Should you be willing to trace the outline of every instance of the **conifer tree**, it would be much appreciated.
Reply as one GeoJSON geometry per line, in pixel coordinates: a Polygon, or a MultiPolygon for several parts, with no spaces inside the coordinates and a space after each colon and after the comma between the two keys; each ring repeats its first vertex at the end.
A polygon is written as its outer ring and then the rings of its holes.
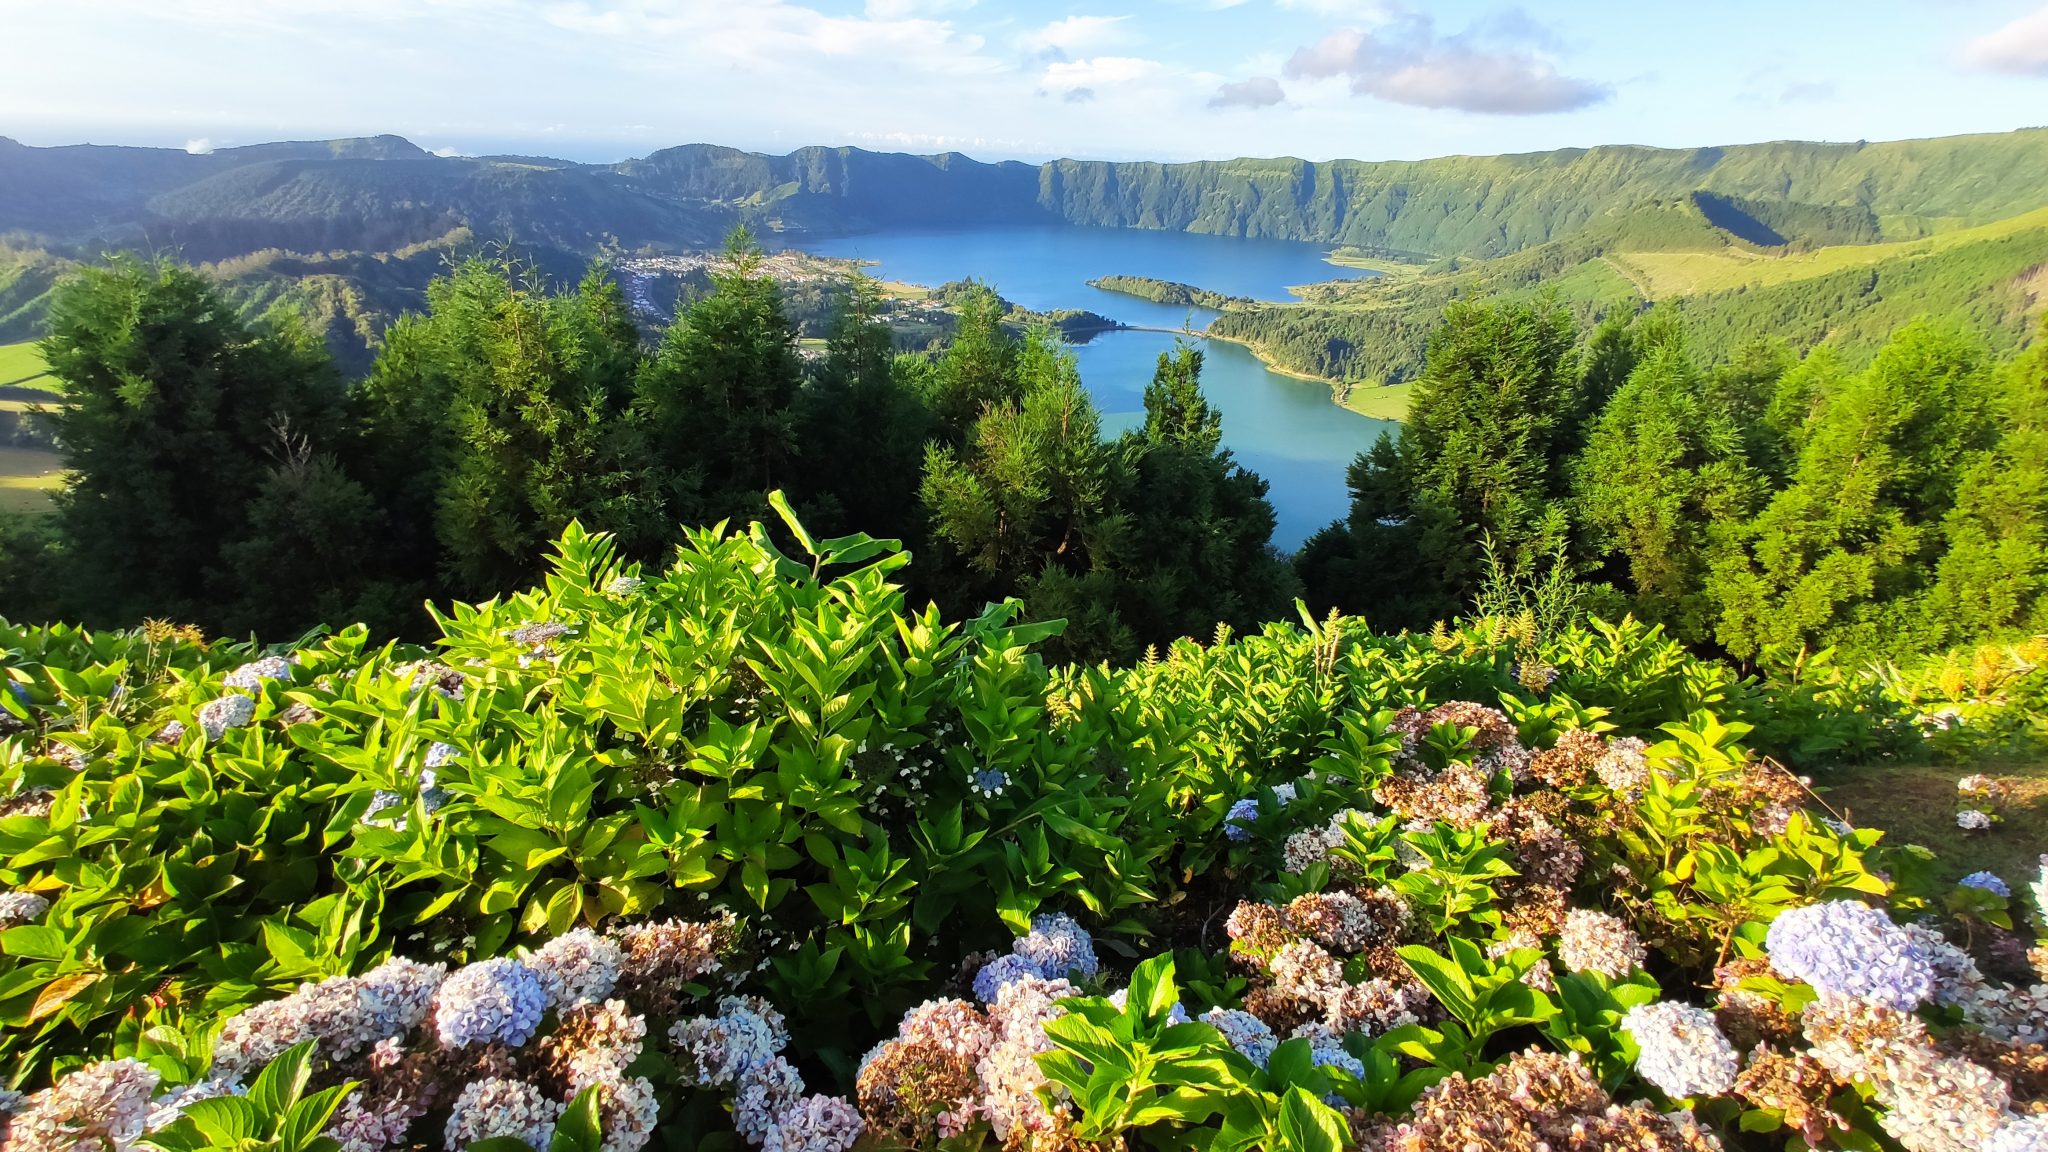
{"type": "MultiPolygon", "coordinates": [[[[252,522],[252,510],[274,485],[288,455],[338,476],[343,387],[323,347],[296,324],[258,325],[242,321],[213,280],[171,262],[118,258],[107,266],[85,269],[56,292],[43,351],[68,401],[51,416],[70,481],[56,496],[56,526],[76,613],[90,622],[127,625],[149,616],[172,617],[219,629],[239,629],[253,622],[300,629],[320,622],[310,605],[343,590],[353,573],[326,568],[300,547],[308,538],[262,540],[270,525],[252,522]],[[253,602],[270,602],[276,609],[252,618],[244,609],[253,602]]],[[[344,480],[321,503],[330,519],[302,514],[315,533],[363,528],[372,513],[344,480]]]]}
{"type": "Polygon", "coordinates": [[[699,524],[767,515],[766,493],[791,481],[797,448],[795,403],[803,375],[796,330],[783,313],[779,288],[763,270],[763,252],[744,227],[729,237],[723,261],[711,274],[713,289],[680,314],[638,376],[634,410],[650,454],[668,474],[669,515],[677,522],[699,524]]]}

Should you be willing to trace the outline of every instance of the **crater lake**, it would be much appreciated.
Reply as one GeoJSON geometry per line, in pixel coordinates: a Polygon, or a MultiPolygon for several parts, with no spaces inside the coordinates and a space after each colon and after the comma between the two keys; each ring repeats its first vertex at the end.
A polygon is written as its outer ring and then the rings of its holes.
{"type": "MultiPolygon", "coordinates": [[[[1200,337],[1215,311],[1164,304],[1089,287],[1088,280],[1115,274],[1151,277],[1258,300],[1287,301],[1289,286],[1375,274],[1328,263],[1323,245],[1158,231],[1064,227],[894,232],[792,242],[791,246],[824,256],[866,261],[877,278],[932,286],[973,276],[1014,302],[1032,310],[1085,309],[1146,329],[1189,329],[1204,351],[1203,388],[1208,399],[1223,415],[1223,442],[1240,464],[1267,479],[1277,519],[1274,544],[1292,551],[1318,529],[1347,514],[1346,466],[1395,422],[1370,419],[1333,404],[1327,385],[1270,371],[1243,345],[1200,337]]],[[[1120,330],[1103,333],[1074,348],[1081,376],[1102,414],[1105,436],[1143,424],[1142,398],[1159,355],[1185,336],[1176,331],[1120,330]]]]}

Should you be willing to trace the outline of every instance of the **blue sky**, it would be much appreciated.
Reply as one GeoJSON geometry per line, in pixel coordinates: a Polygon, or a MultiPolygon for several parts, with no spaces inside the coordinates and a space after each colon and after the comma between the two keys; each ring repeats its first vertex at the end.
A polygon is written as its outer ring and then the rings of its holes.
{"type": "Polygon", "coordinates": [[[2048,122],[2048,5],[2038,0],[1722,0],[1716,3],[1579,2],[1515,5],[1445,0],[1096,0],[1034,4],[949,0],[0,0],[10,63],[0,74],[0,132],[34,144],[94,141],[215,148],[274,139],[398,132],[429,148],[466,153],[519,150],[606,161],[695,140],[777,151],[813,143],[1035,159],[1057,155],[1175,160],[1251,155],[1393,159],[1618,143],[1704,145],[1786,138],[1856,140],[2003,130],[2048,122]]]}

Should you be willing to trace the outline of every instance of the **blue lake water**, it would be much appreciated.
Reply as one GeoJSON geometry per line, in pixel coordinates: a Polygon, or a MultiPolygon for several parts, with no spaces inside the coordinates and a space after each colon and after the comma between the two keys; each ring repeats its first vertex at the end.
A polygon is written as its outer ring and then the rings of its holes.
{"type": "MultiPolygon", "coordinates": [[[[870,260],[881,278],[930,285],[974,276],[1023,307],[1040,310],[1084,308],[1132,325],[1200,330],[1215,316],[1211,311],[1166,305],[1087,287],[1086,280],[1113,274],[1148,276],[1261,300],[1285,300],[1290,286],[1372,273],[1330,265],[1317,245],[1137,230],[1048,227],[959,231],[888,232],[799,243],[803,249],[827,256],[870,260]]],[[[1344,469],[1383,432],[1399,425],[1360,416],[1332,403],[1326,385],[1270,372],[1244,347],[1224,341],[1204,341],[1204,391],[1223,416],[1224,443],[1240,463],[1267,479],[1278,520],[1274,543],[1290,551],[1318,529],[1349,511],[1344,469]]],[[[1098,336],[1075,349],[1081,375],[1102,414],[1106,436],[1143,423],[1142,397],[1158,357],[1182,337],[1167,332],[1117,331],[1098,336]]]]}

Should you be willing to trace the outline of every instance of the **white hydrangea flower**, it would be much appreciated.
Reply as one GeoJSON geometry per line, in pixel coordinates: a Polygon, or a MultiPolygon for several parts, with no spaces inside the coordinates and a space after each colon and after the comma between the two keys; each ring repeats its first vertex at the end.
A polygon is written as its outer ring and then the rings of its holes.
{"type": "Polygon", "coordinates": [[[1278,1039],[1266,1023],[1251,1013],[1236,1009],[1219,1008],[1213,1008],[1200,1019],[1216,1028],[1236,1051],[1258,1066],[1264,1067],[1278,1044],[1278,1039]]]}
{"type": "Polygon", "coordinates": [[[1574,908],[1568,911],[1559,936],[1558,958],[1572,972],[1596,972],[1614,979],[1624,978],[1644,961],[1646,952],[1639,939],[1626,923],[1615,917],[1595,910],[1574,908]]]}
{"type": "Polygon", "coordinates": [[[227,674],[223,681],[225,687],[251,693],[260,693],[264,680],[291,680],[293,664],[286,658],[273,655],[240,666],[227,674]]]}
{"type": "Polygon", "coordinates": [[[197,718],[208,742],[219,741],[229,729],[247,726],[255,718],[256,701],[247,695],[232,693],[210,701],[200,709],[197,718]]]}
{"type": "Polygon", "coordinates": [[[859,1112],[845,1100],[836,1097],[815,1095],[795,1100],[775,1114],[761,1152],[843,1152],[853,1146],[863,1130],[863,1121],[859,1112]]]}
{"type": "Polygon", "coordinates": [[[539,977],[551,1007],[559,1009],[578,1004],[603,1000],[616,986],[623,961],[623,951],[617,942],[582,926],[549,942],[526,958],[526,963],[539,977]]]}
{"type": "Polygon", "coordinates": [[[1740,1067],[1737,1052],[1718,1027],[1711,1012],[1672,1000],[1632,1007],[1621,1022],[1621,1028],[1636,1041],[1639,1051],[1635,1067],[1643,1078],[1674,1098],[1715,1095],[1731,1090],[1740,1067]]]}
{"type": "Polygon", "coordinates": [[[1992,825],[1992,819],[1988,814],[1980,810],[1972,809],[1965,809],[1957,813],[1956,822],[1958,829],[1970,831],[1977,831],[1988,830],[1992,825]]]}
{"type": "Polygon", "coordinates": [[[449,1152],[460,1152],[480,1140],[501,1137],[519,1138],[535,1148],[544,1149],[550,1144],[563,1106],[547,1099],[540,1089],[528,1083],[489,1076],[466,1085],[454,1103],[445,1128],[445,1145],[449,1152]]]}
{"type": "Polygon", "coordinates": [[[0,892],[0,929],[37,922],[46,914],[51,906],[49,899],[34,893],[15,891],[0,892]]]}

